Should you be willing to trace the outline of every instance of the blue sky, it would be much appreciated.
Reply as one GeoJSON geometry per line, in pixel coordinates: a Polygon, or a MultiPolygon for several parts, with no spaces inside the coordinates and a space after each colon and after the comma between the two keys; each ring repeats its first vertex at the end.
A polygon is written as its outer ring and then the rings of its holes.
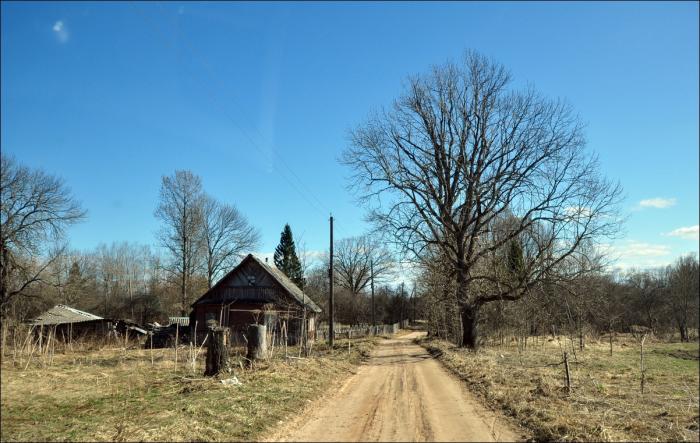
{"type": "Polygon", "coordinates": [[[206,190],[219,199],[236,204],[262,232],[262,252],[272,252],[287,221],[310,252],[327,248],[329,211],[335,215],[338,238],[364,232],[363,212],[347,188],[348,171],[336,161],[347,143],[348,130],[362,122],[370,111],[387,105],[399,95],[405,76],[426,71],[431,65],[459,57],[466,48],[476,49],[509,67],[517,85],[531,84],[548,96],[567,98],[587,124],[588,146],[598,154],[606,176],[620,181],[625,190],[625,236],[610,245],[621,266],[656,266],[673,261],[680,254],[698,250],[698,3],[322,3],[2,3],[2,149],[23,163],[62,176],[90,214],[87,220],[69,231],[72,247],[89,250],[101,242],[128,241],[153,244],[158,224],[153,215],[162,176],[186,167],[202,177],[206,190]]]}

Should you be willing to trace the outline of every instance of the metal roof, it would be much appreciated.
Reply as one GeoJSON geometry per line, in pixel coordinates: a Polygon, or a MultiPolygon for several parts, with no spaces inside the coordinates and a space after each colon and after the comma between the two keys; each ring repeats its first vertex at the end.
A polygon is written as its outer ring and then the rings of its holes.
{"type": "Polygon", "coordinates": [[[175,324],[177,324],[181,326],[189,326],[190,317],[169,317],[169,323],[170,325],[175,324]]]}
{"type": "Polygon", "coordinates": [[[31,324],[36,325],[50,325],[61,324],[74,323],[104,319],[98,316],[63,305],[56,305],[56,306],[47,311],[32,321],[31,324]]]}

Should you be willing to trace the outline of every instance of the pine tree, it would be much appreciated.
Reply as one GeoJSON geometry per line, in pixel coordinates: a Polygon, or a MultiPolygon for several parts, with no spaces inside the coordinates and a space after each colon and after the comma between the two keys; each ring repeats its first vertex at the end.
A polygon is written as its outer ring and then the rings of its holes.
{"type": "Polygon", "coordinates": [[[289,225],[285,224],[284,230],[282,231],[279,245],[275,248],[274,259],[275,266],[286,274],[297,286],[303,290],[305,281],[300,261],[296,253],[295,246],[291,229],[289,225]]]}
{"type": "Polygon", "coordinates": [[[82,274],[80,267],[77,261],[73,260],[63,292],[64,303],[71,305],[78,301],[84,294],[85,286],[85,279],[82,274]]]}

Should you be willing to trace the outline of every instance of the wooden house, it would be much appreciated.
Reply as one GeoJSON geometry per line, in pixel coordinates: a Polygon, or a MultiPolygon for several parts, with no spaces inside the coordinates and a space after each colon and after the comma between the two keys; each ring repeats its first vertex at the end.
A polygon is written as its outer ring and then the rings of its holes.
{"type": "Polygon", "coordinates": [[[305,329],[309,341],[315,337],[316,318],[321,309],[296,285],[281,271],[274,267],[249,254],[239,264],[192,304],[189,326],[200,341],[206,333],[208,320],[212,320],[231,329],[231,339],[233,343],[244,344],[243,336],[250,324],[265,324],[269,333],[275,334],[281,339],[286,337],[289,344],[296,344],[305,329]],[[303,320],[306,327],[302,328],[303,320]]]}

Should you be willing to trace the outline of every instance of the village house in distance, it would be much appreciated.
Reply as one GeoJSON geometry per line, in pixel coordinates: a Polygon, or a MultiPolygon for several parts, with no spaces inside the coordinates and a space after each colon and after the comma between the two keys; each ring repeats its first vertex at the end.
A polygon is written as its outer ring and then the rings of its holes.
{"type": "Polygon", "coordinates": [[[268,331],[287,335],[289,344],[297,344],[304,330],[309,341],[313,340],[315,336],[317,314],[322,311],[310,298],[281,271],[263,262],[250,253],[239,264],[192,304],[193,309],[190,318],[190,327],[198,337],[198,341],[207,333],[207,320],[216,320],[218,324],[231,328],[231,342],[243,342],[242,336],[250,324],[263,324],[267,326],[268,331]],[[301,327],[305,318],[306,328],[301,327]]]}

